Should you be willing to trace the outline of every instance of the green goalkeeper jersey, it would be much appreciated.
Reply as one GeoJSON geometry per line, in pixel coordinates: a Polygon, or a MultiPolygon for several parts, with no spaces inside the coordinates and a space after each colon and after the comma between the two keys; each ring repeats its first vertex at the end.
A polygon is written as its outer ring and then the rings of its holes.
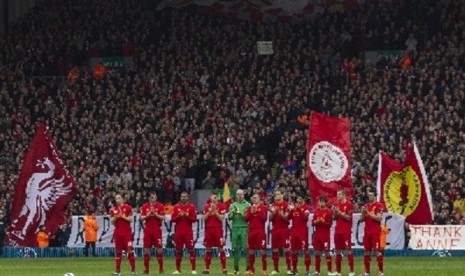
{"type": "Polygon", "coordinates": [[[248,226],[247,222],[245,220],[245,214],[247,209],[251,204],[246,201],[241,202],[243,203],[235,202],[231,204],[229,209],[228,216],[229,219],[232,223],[232,227],[235,228],[247,228],[248,226]]]}

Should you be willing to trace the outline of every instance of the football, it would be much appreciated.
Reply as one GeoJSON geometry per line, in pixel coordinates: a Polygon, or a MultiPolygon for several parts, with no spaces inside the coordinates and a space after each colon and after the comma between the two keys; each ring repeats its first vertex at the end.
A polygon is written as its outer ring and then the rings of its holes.
{"type": "Polygon", "coordinates": [[[74,273],[70,272],[68,272],[63,275],[65,276],[74,276],[74,273]]]}

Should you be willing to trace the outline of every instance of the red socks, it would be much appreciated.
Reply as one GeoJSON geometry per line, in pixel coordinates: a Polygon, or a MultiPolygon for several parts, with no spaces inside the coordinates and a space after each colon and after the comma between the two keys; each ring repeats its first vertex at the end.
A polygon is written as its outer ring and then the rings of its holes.
{"type": "MultiPolygon", "coordinates": [[[[176,251],[176,256],[175,260],[176,266],[177,271],[181,271],[181,266],[182,254],[182,250],[176,251]]],[[[192,270],[196,270],[196,258],[195,251],[193,250],[191,250],[189,259],[190,261],[192,270]]]]}
{"type": "Polygon", "coordinates": [[[135,271],[135,256],[133,251],[132,250],[129,254],[128,252],[128,259],[130,264],[131,270],[131,271],[135,271]]]}
{"type": "Polygon", "coordinates": [[[180,250],[176,252],[175,262],[176,266],[176,270],[179,271],[181,271],[180,266],[181,266],[182,252],[181,250],[180,250]]]}
{"type": "Polygon", "coordinates": [[[320,271],[321,260],[321,256],[320,255],[316,255],[315,258],[315,272],[319,273],[320,271]]]}
{"type": "Polygon", "coordinates": [[[149,266],[150,258],[150,254],[144,254],[144,267],[146,272],[149,272],[149,266]]]}
{"type": "Polygon", "coordinates": [[[275,271],[279,271],[279,252],[272,252],[272,258],[274,269],[275,271]]]}
{"type": "Polygon", "coordinates": [[[253,272],[255,272],[255,266],[254,268],[255,260],[255,253],[251,254],[249,254],[249,260],[250,270],[253,272]]]}
{"type": "Polygon", "coordinates": [[[307,252],[305,252],[304,255],[304,260],[306,271],[307,272],[309,271],[311,263],[311,258],[309,253],[307,252]]]}
{"type": "Polygon", "coordinates": [[[221,251],[220,254],[220,258],[222,269],[223,270],[227,269],[226,268],[226,255],[224,251],[221,251]]]}
{"type": "Polygon", "coordinates": [[[297,269],[298,257],[298,253],[293,253],[292,256],[292,271],[295,273],[297,273],[297,269]]]}
{"type": "Polygon", "coordinates": [[[159,271],[162,272],[164,271],[163,257],[163,253],[157,253],[157,259],[159,267],[159,271]]]}
{"type": "Polygon", "coordinates": [[[326,256],[325,257],[327,265],[328,272],[332,272],[332,258],[329,252],[326,252],[326,256]]]}
{"type": "MultiPolygon", "coordinates": [[[[336,272],[341,273],[342,267],[342,256],[341,254],[337,254],[336,257],[336,272]]],[[[348,253],[348,257],[349,269],[350,272],[354,272],[354,257],[353,253],[348,253]]]]}
{"type": "Polygon", "coordinates": [[[122,252],[116,252],[115,257],[116,272],[117,271],[121,271],[121,266],[122,256],[122,252]]]}
{"type": "Polygon", "coordinates": [[[349,267],[350,272],[354,272],[354,257],[353,253],[349,253],[348,255],[348,259],[349,267]]]}
{"type": "Polygon", "coordinates": [[[383,272],[383,255],[379,255],[378,257],[377,255],[378,268],[379,272],[383,272]]]}
{"type": "Polygon", "coordinates": [[[341,254],[337,254],[336,257],[336,272],[341,273],[342,261],[342,256],[341,254]]]}
{"type": "Polygon", "coordinates": [[[370,265],[371,257],[368,255],[364,255],[364,259],[365,273],[370,273],[370,265]]]}
{"type": "Polygon", "coordinates": [[[262,263],[262,270],[265,271],[267,270],[267,257],[266,253],[261,255],[262,263]]]}
{"type": "Polygon", "coordinates": [[[286,263],[287,267],[287,270],[291,270],[291,253],[288,251],[286,251],[285,254],[286,263]]]}
{"type": "Polygon", "coordinates": [[[212,257],[212,252],[210,251],[206,251],[205,258],[205,267],[208,271],[210,268],[212,257]]]}
{"type": "Polygon", "coordinates": [[[190,257],[189,257],[191,265],[192,272],[193,271],[197,270],[196,269],[196,257],[195,252],[196,251],[192,250],[190,252],[190,257]]]}

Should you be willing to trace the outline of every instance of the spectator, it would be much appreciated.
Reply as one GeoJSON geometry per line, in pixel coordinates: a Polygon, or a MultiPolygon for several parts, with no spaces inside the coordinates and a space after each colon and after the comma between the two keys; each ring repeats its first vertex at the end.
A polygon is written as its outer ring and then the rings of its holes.
{"type": "Polygon", "coordinates": [[[46,232],[46,229],[44,225],[40,225],[42,226],[39,226],[39,230],[37,234],[37,243],[39,248],[44,248],[49,247],[50,238],[51,236],[50,232],[46,232]]]}
{"type": "Polygon", "coordinates": [[[202,180],[202,189],[207,189],[211,190],[215,188],[216,179],[213,177],[211,171],[208,171],[207,174],[206,178],[202,180]]]}
{"type": "Polygon", "coordinates": [[[97,238],[97,234],[99,227],[98,221],[96,219],[95,215],[93,211],[89,211],[87,216],[85,219],[84,223],[85,241],[85,246],[84,253],[87,258],[91,253],[94,258],[97,254],[96,253],[96,247],[95,249],[97,238]]]}
{"type": "Polygon", "coordinates": [[[238,170],[237,168],[235,175],[236,173],[236,182],[238,183],[239,187],[244,187],[244,185],[246,181],[248,176],[248,172],[244,169],[243,161],[245,160],[241,159],[239,161],[238,170]]]}
{"type": "Polygon", "coordinates": [[[195,178],[197,173],[197,168],[192,159],[188,159],[188,164],[186,168],[185,181],[185,189],[191,194],[195,188],[195,184],[196,180],[195,178]]]}
{"type": "Polygon", "coordinates": [[[65,247],[67,246],[70,235],[71,229],[68,224],[68,223],[65,222],[58,228],[51,242],[51,246],[54,247],[65,247]]]}
{"type": "Polygon", "coordinates": [[[380,248],[383,253],[387,245],[387,237],[391,230],[385,225],[381,225],[380,242],[380,248]]]}
{"type": "Polygon", "coordinates": [[[173,208],[174,206],[172,205],[172,201],[168,200],[164,205],[164,211],[165,215],[171,215],[173,212],[173,208]]]}
{"type": "Polygon", "coordinates": [[[414,33],[410,33],[405,43],[406,49],[406,50],[408,53],[412,53],[416,51],[417,50],[417,46],[418,42],[415,38],[413,34],[414,33]]]}
{"type": "Polygon", "coordinates": [[[172,178],[172,175],[168,174],[163,184],[164,197],[164,201],[172,201],[174,200],[175,190],[175,184],[172,178]]]}

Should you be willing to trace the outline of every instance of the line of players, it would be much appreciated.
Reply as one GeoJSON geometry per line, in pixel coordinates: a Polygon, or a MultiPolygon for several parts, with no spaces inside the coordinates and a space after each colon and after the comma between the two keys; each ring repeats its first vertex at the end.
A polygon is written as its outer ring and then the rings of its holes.
{"type": "MultiPolygon", "coordinates": [[[[315,263],[314,272],[310,272],[311,259],[309,251],[308,230],[308,223],[311,207],[305,203],[305,196],[297,195],[295,204],[291,205],[283,199],[283,193],[277,189],[274,194],[274,202],[268,206],[262,203],[259,194],[252,195],[251,200],[252,204],[244,200],[244,191],[238,190],[236,200],[227,211],[224,204],[218,202],[218,196],[214,193],[204,207],[205,235],[204,239],[205,251],[205,268],[202,274],[209,274],[212,258],[212,248],[218,248],[223,274],[228,274],[226,267],[226,255],[224,249],[223,221],[227,215],[232,224],[231,242],[234,256],[234,270],[231,274],[239,274],[239,262],[242,249],[248,251],[246,275],[254,275],[256,251],[261,251],[262,275],[268,275],[267,268],[266,238],[265,225],[268,218],[272,224],[271,238],[273,269],[270,275],[279,274],[279,249],[284,252],[288,275],[297,275],[298,256],[300,252],[304,255],[305,275],[320,275],[321,254],[324,253],[327,266],[328,275],[341,275],[342,253],[346,253],[349,266],[349,276],[354,276],[354,257],[351,247],[351,237],[353,205],[346,198],[345,189],[337,192],[338,202],[329,209],[326,197],[320,196],[311,223],[314,228],[313,243],[315,263]],[[330,251],[330,229],[334,220],[336,224],[334,238],[336,254],[336,268],[334,273],[330,251]],[[292,225],[289,230],[289,224],[292,220],[292,225]]],[[[188,250],[192,274],[197,274],[192,224],[198,220],[196,206],[188,202],[188,193],[182,192],[179,201],[174,207],[171,219],[175,224],[174,243],[176,251],[175,259],[176,269],[172,274],[181,274],[182,253],[184,248],[188,250]]],[[[162,232],[161,228],[164,217],[164,206],[157,201],[156,193],[152,193],[146,203],[141,206],[141,218],[145,223],[143,244],[144,250],[144,274],[149,274],[150,264],[150,249],[154,247],[157,251],[157,258],[160,275],[164,274],[162,232]]],[[[116,270],[112,275],[120,275],[122,252],[126,250],[131,269],[131,275],[136,275],[134,251],[131,231],[132,207],[126,203],[118,193],[115,197],[116,204],[110,211],[111,221],[114,225],[115,259],[116,270]]],[[[383,256],[380,247],[380,237],[382,213],[382,205],[376,201],[375,195],[371,190],[368,194],[369,202],[362,208],[361,219],[365,221],[365,232],[363,240],[364,250],[364,276],[370,275],[371,252],[375,252],[378,265],[378,275],[383,276],[383,256]]]]}

